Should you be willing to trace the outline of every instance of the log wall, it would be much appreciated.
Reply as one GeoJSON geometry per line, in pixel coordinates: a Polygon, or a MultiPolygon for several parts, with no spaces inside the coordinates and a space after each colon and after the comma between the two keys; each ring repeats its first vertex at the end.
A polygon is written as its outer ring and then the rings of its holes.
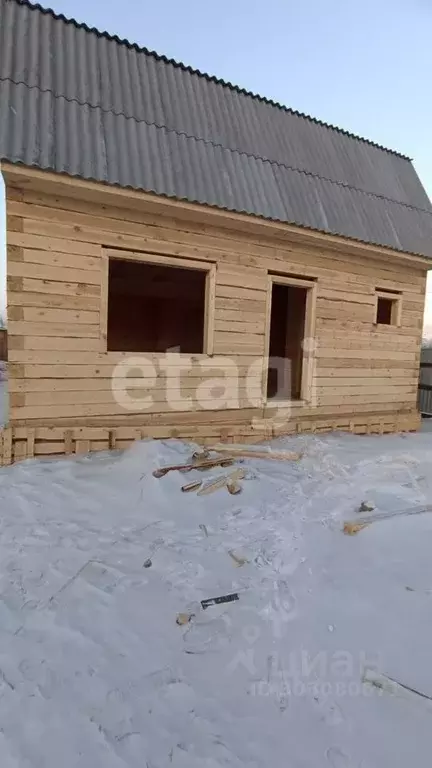
{"type": "Polygon", "coordinates": [[[113,433],[118,428],[135,429],[148,436],[165,437],[171,434],[198,439],[242,439],[314,428],[344,428],[356,431],[389,431],[399,428],[417,428],[416,400],[426,280],[426,260],[402,257],[392,252],[290,227],[168,201],[141,194],[9,166],[5,171],[7,195],[8,327],[10,410],[9,427],[16,429],[16,441],[26,441],[30,429],[30,447],[17,452],[31,453],[32,440],[49,443],[47,428],[56,428],[51,434],[52,452],[65,452],[65,443],[75,446],[75,428],[103,430],[89,445],[135,439],[135,433],[120,439],[113,433]],[[112,372],[126,354],[104,351],[103,330],[106,325],[106,253],[113,250],[129,255],[144,253],[202,262],[216,269],[209,309],[212,325],[212,355],[195,356],[192,367],[182,375],[182,399],[167,404],[165,380],[156,355],[144,355],[146,362],[133,385],[142,396],[156,368],[158,379],[151,389],[152,403],[148,410],[126,411],[117,402],[112,389],[112,372]],[[311,402],[278,409],[266,404],[259,370],[248,384],[246,376],[251,365],[264,355],[269,272],[316,281],[315,344],[311,402]],[[213,410],[209,380],[218,376],[218,367],[228,356],[240,374],[238,390],[223,410],[213,410]],[[376,288],[402,293],[401,326],[375,326],[376,288]],[[184,396],[193,396],[200,386],[199,402],[185,405],[184,396]]]}

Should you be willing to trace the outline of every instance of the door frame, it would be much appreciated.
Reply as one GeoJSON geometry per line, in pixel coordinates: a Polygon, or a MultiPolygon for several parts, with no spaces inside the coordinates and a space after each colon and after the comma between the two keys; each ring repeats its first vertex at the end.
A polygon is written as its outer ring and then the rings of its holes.
{"type": "Polygon", "coordinates": [[[301,395],[300,400],[277,400],[277,405],[308,404],[312,401],[312,392],[315,351],[316,303],[317,293],[317,281],[312,279],[292,277],[287,275],[268,273],[267,284],[265,338],[263,378],[263,397],[264,405],[272,404],[273,400],[267,398],[269,352],[270,348],[270,334],[272,299],[272,289],[274,284],[284,285],[306,289],[306,297],[304,339],[308,339],[308,343],[303,346],[301,386],[301,395]]]}

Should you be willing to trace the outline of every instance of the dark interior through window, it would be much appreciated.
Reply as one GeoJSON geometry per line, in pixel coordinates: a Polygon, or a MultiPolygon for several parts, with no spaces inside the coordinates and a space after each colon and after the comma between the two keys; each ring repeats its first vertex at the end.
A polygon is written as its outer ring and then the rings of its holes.
{"type": "Polygon", "coordinates": [[[189,354],[204,352],[204,326],[206,279],[206,270],[157,265],[144,262],[116,259],[110,259],[109,266],[108,301],[108,327],[107,346],[108,350],[135,352],[163,352],[171,350],[189,354]]]}
{"type": "Polygon", "coordinates": [[[377,301],[377,314],[376,323],[381,324],[392,325],[393,308],[394,300],[389,298],[378,296],[377,301]]]}

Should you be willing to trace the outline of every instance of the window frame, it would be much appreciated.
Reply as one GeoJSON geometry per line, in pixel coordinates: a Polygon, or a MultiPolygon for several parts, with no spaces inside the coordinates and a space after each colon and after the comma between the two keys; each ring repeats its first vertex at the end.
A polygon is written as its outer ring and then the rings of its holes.
{"type": "Polygon", "coordinates": [[[272,302],[272,288],[274,284],[284,285],[306,289],[305,325],[304,332],[304,338],[315,338],[316,326],[317,280],[310,278],[299,278],[281,274],[268,273],[267,282],[264,364],[263,377],[263,406],[277,405],[278,407],[289,406],[303,406],[312,403],[313,381],[314,349],[307,350],[303,349],[302,364],[301,395],[300,399],[276,399],[267,397],[268,377],[268,365],[270,345],[271,312],[272,302]]]}
{"type": "MultiPolygon", "coordinates": [[[[212,262],[137,251],[104,248],[102,252],[100,314],[100,351],[108,355],[123,355],[128,356],[133,353],[118,351],[108,350],[107,344],[108,328],[109,265],[110,260],[139,262],[149,264],[193,270],[199,270],[206,273],[204,307],[203,352],[190,354],[178,353],[180,357],[206,358],[213,356],[214,342],[215,308],[216,263],[212,262]]],[[[134,353],[136,355],[144,355],[157,359],[165,356],[166,352],[159,352],[143,351],[134,353]]]]}
{"type": "Polygon", "coordinates": [[[375,327],[380,329],[385,328],[400,327],[402,323],[402,293],[394,291],[376,288],[375,290],[374,317],[374,323],[375,327]],[[392,302],[391,313],[391,323],[379,323],[377,318],[378,316],[378,298],[386,299],[392,302]]]}

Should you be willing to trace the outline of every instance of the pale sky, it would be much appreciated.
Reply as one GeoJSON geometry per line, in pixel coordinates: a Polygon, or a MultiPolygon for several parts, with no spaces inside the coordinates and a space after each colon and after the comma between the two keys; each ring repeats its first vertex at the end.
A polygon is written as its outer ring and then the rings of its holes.
{"type": "MultiPolygon", "coordinates": [[[[152,49],[197,68],[399,151],[413,158],[416,169],[428,193],[432,197],[432,105],[430,77],[432,72],[432,0],[364,0],[360,3],[351,3],[346,0],[245,0],[167,0],[52,0],[51,6],[55,11],[152,49]]],[[[432,336],[432,279],[429,283],[426,321],[432,336]]],[[[0,201],[0,231],[3,226],[0,201]]]]}

